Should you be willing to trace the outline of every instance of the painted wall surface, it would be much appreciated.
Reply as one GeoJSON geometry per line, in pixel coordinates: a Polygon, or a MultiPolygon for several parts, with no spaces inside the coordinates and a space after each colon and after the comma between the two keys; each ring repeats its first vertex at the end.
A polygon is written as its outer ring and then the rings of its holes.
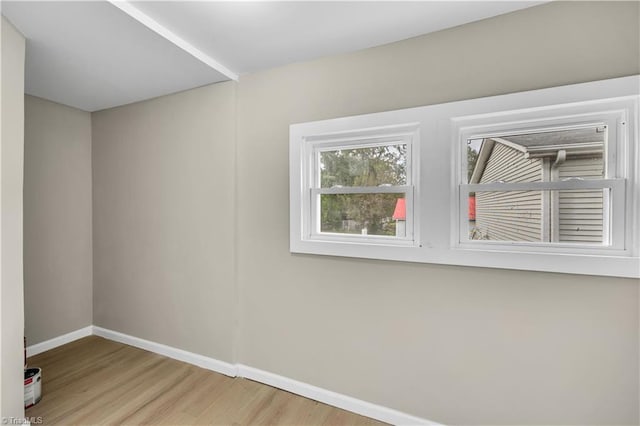
{"type": "Polygon", "coordinates": [[[25,302],[25,333],[29,346],[79,329],[92,324],[92,206],[91,173],[91,117],[90,113],[31,96],[25,96],[24,227],[24,280],[25,302]]]}
{"type": "Polygon", "coordinates": [[[92,114],[94,277],[94,324],[225,361],[232,360],[232,338],[235,327],[235,254],[234,247],[236,215],[234,206],[235,124],[235,83],[223,83],[92,114]]]}
{"type": "Polygon", "coordinates": [[[25,39],[3,16],[1,22],[1,73],[0,156],[0,332],[0,418],[24,418],[23,383],[23,345],[24,319],[23,296],[23,175],[24,117],[24,85],[25,39]]]}
{"type": "MultiPolygon", "coordinates": [[[[637,280],[298,255],[289,253],[288,130],[293,123],[460,100],[636,74],[640,72],[640,4],[633,2],[556,2],[382,47],[242,76],[239,83],[225,83],[92,114],[94,281],[94,324],[226,361],[238,362],[446,424],[638,424],[639,293],[637,280]]],[[[443,143],[433,134],[428,143],[443,143]]]]}
{"type": "MultiPolygon", "coordinates": [[[[638,424],[638,280],[362,260],[291,254],[289,250],[288,183],[288,129],[292,123],[418,106],[636,74],[640,72],[639,3],[555,2],[545,5],[381,47],[243,76],[238,86],[238,283],[240,295],[240,335],[239,358],[242,363],[446,424],[638,424]]],[[[433,135],[426,135],[426,143],[445,143],[433,135]]]]}

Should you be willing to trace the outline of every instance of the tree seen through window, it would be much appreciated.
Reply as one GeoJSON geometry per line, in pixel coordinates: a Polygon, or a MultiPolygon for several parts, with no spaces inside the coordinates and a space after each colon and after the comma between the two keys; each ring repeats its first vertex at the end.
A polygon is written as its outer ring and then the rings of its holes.
{"type": "MultiPolygon", "coordinates": [[[[324,188],[345,187],[389,187],[407,185],[407,147],[404,143],[395,145],[382,145],[360,148],[325,151],[320,151],[320,186],[324,188]]],[[[381,193],[322,194],[320,202],[321,210],[321,232],[396,236],[396,221],[393,216],[397,201],[405,195],[401,193],[381,193]]]]}

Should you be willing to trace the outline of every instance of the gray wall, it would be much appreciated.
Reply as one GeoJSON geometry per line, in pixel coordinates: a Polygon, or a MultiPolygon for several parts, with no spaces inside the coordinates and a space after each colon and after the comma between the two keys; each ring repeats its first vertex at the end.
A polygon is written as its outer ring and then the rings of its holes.
{"type": "Polygon", "coordinates": [[[1,90],[0,125],[1,129],[0,160],[0,271],[0,417],[11,417],[20,418],[24,416],[23,387],[23,327],[24,323],[23,296],[23,156],[24,134],[24,80],[25,38],[2,16],[1,21],[1,90]]]}
{"type": "Polygon", "coordinates": [[[288,125],[293,123],[444,102],[635,74],[640,71],[639,3],[555,2],[542,6],[366,51],[292,65],[240,78],[238,109],[238,270],[241,333],[239,358],[242,363],[448,424],[638,424],[638,280],[373,261],[289,254],[288,247],[288,125]]]}
{"type": "Polygon", "coordinates": [[[226,83],[93,114],[94,250],[94,324],[227,361],[239,362],[447,424],[638,424],[638,280],[375,261],[289,254],[288,246],[288,127],[292,123],[437,103],[640,73],[639,3],[556,2],[546,5],[374,49],[287,66],[242,77],[238,84],[226,83]]]}
{"type": "Polygon", "coordinates": [[[94,287],[94,324],[226,361],[232,361],[232,338],[235,326],[235,229],[236,217],[234,201],[235,127],[235,83],[224,83],[92,114],[93,138],[94,287]]]}
{"type": "Polygon", "coordinates": [[[25,302],[25,334],[29,346],[87,326],[92,325],[92,227],[91,150],[91,117],[90,113],[27,95],[25,101],[24,227],[24,280],[25,302]]]}

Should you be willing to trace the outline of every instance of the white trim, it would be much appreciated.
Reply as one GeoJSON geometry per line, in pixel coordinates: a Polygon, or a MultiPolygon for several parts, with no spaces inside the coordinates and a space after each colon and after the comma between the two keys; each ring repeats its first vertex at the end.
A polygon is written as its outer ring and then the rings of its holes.
{"type": "Polygon", "coordinates": [[[358,256],[363,251],[370,258],[405,260],[407,251],[414,251],[420,245],[419,236],[420,201],[415,199],[419,195],[420,139],[419,124],[410,113],[407,117],[400,111],[383,121],[369,120],[355,124],[350,118],[313,123],[304,123],[290,126],[290,252],[358,256]],[[357,194],[404,193],[406,201],[406,233],[405,237],[333,233],[320,231],[319,214],[319,194],[357,194]],[[318,153],[338,149],[354,149],[392,145],[407,145],[406,185],[363,187],[343,187],[321,188],[320,183],[318,153]]]}
{"type": "Polygon", "coordinates": [[[27,354],[27,358],[55,348],[62,345],[72,342],[81,338],[89,336],[93,334],[93,326],[88,326],[81,329],[76,330],[40,343],[29,346],[26,348],[27,354]]]}
{"type": "MultiPolygon", "coordinates": [[[[636,278],[640,277],[640,179],[639,135],[640,75],[442,104],[290,125],[290,252],[413,262],[636,278]],[[611,188],[614,217],[610,217],[611,233],[604,244],[587,247],[582,244],[520,244],[465,241],[465,223],[467,200],[461,198],[461,190],[486,189],[490,186],[459,186],[467,182],[466,155],[466,140],[588,126],[606,124],[610,142],[605,149],[608,164],[604,182],[599,183],[572,181],[553,183],[555,188],[601,185],[611,188]],[[311,204],[313,183],[313,147],[346,141],[356,144],[368,138],[385,137],[387,131],[396,134],[414,132],[411,176],[415,199],[413,244],[389,244],[390,240],[370,241],[353,237],[316,238],[309,224],[315,222],[308,212],[318,212],[311,204]],[[624,185],[613,183],[621,178],[624,185]]],[[[508,190],[507,186],[497,183],[492,188],[508,190]]]]}
{"type": "Polygon", "coordinates": [[[440,424],[395,410],[324,389],[269,372],[244,365],[238,363],[238,376],[253,380],[274,387],[339,408],[358,414],[395,425],[426,425],[439,426],[440,424]]]}
{"type": "Polygon", "coordinates": [[[155,353],[194,365],[232,377],[237,377],[237,367],[233,364],[183,350],[159,343],[143,339],[100,327],[93,326],[93,334],[104,338],[122,343],[155,353]]]}
{"type": "Polygon", "coordinates": [[[307,398],[374,419],[396,425],[421,425],[442,426],[441,424],[392,409],[318,387],[302,382],[262,370],[241,364],[233,364],[133,336],[96,326],[89,326],[84,328],[27,348],[28,357],[90,335],[94,335],[142,349],[232,377],[242,377],[290,392],[307,398]],[[33,348],[40,350],[34,353],[28,354],[33,348]]]}
{"type": "Polygon", "coordinates": [[[175,45],[218,72],[232,80],[236,81],[240,78],[237,73],[232,71],[218,61],[208,55],[165,27],[143,12],[138,9],[126,0],[107,0],[114,6],[118,8],[131,17],[175,45]]]}
{"type": "MultiPolygon", "coordinates": [[[[525,251],[535,253],[554,253],[580,256],[588,253],[592,255],[633,257],[633,250],[638,244],[626,229],[625,215],[636,221],[638,212],[632,210],[631,203],[626,203],[625,187],[633,188],[637,184],[629,172],[631,159],[625,155],[628,143],[637,144],[637,140],[626,138],[625,129],[619,130],[618,126],[626,126],[627,116],[637,109],[638,95],[602,99],[590,99],[580,102],[542,106],[534,109],[503,110],[499,118],[492,114],[466,116],[460,115],[450,119],[453,124],[450,134],[454,148],[452,162],[459,161],[458,172],[451,191],[453,198],[458,186],[458,211],[451,210],[451,235],[458,235],[458,240],[452,242],[453,249],[466,248],[477,250],[494,250],[498,247],[505,251],[525,251]],[[612,202],[603,207],[603,215],[610,220],[603,223],[603,228],[612,230],[601,243],[571,243],[563,244],[543,242],[530,243],[476,240],[470,240],[466,231],[468,224],[465,199],[468,192],[591,189],[610,189],[612,202]],[[609,143],[605,144],[606,179],[594,180],[571,179],[560,181],[542,182],[498,183],[500,182],[466,184],[466,141],[470,139],[490,138],[500,143],[500,137],[493,135],[528,134],[605,126],[608,131],[609,143]],[[458,229],[454,229],[456,216],[458,229]],[[600,250],[590,250],[594,247],[600,247],[600,250]]],[[[573,86],[577,92],[583,92],[586,98],[596,82],[573,86]]],[[[485,257],[486,266],[493,266],[494,254],[488,253],[485,257]]],[[[618,268],[613,264],[608,268],[612,275],[618,274],[618,268]]],[[[568,272],[581,273],[586,269],[569,269],[568,272]]],[[[528,149],[529,153],[542,150],[535,147],[528,149]]],[[[539,262],[542,268],[547,268],[548,264],[539,262]]],[[[640,270],[636,267],[636,276],[640,270]]],[[[501,102],[496,102],[497,109],[501,102]]]]}
{"type": "Polygon", "coordinates": [[[350,187],[345,187],[315,188],[311,188],[311,195],[316,196],[320,194],[374,194],[405,193],[411,191],[413,187],[405,185],[389,186],[378,185],[380,186],[358,187],[354,186],[350,187]]]}

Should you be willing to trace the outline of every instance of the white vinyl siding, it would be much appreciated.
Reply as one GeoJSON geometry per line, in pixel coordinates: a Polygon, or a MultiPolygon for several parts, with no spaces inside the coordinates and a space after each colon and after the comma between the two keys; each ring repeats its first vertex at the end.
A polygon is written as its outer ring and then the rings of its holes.
{"type": "Polygon", "coordinates": [[[484,238],[493,240],[506,241],[530,241],[537,242],[541,241],[541,201],[540,192],[524,191],[510,191],[508,192],[485,192],[476,194],[476,227],[484,238]]]}
{"type": "Polygon", "coordinates": [[[489,159],[481,177],[479,183],[486,183],[502,181],[511,183],[518,182],[538,182],[542,180],[542,168],[540,159],[525,159],[523,153],[515,149],[500,143],[495,143],[489,159]]]}
{"type": "MultiPolygon", "coordinates": [[[[599,243],[603,241],[603,190],[567,190],[559,193],[559,233],[559,242],[590,242],[599,243]]],[[[603,179],[603,162],[602,158],[580,158],[568,160],[559,167],[559,181],[574,177],[585,179],[603,179]]]]}
{"type": "MultiPolygon", "coordinates": [[[[507,241],[541,241],[542,228],[542,200],[540,191],[510,191],[506,192],[476,192],[476,227],[484,239],[507,241]]],[[[479,183],[500,182],[539,182],[542,178],[542,161],[538,159],[525,159],[523,153],[500,143],[495,143],[491,154],[479,183]]]]}

